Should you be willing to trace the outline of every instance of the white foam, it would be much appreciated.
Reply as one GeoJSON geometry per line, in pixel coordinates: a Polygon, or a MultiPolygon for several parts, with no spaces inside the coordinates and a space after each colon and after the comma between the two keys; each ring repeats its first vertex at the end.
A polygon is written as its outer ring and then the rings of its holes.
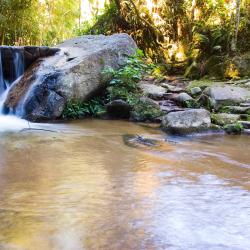
{"type": "Polygon", "coordinates": [[[19,118],[15,116],[8,115],[0,115],[0,132],[11,131],[18,131],[27,128],[29,128],[29,124],[28,121],[19,118]]]}

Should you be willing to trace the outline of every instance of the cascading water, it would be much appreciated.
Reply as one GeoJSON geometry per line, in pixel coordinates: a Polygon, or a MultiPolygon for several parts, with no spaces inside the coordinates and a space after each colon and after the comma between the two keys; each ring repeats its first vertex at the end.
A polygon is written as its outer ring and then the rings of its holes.
{"type": "MultiPolygon", "coordinates": [[[[4,114],[4,103],[7,97],[10,86],[13,82],[13,79],[11,82],[11,78],[7,79],[4,74],[3,60],[1,48],[0,51],[0,131],[14,130],[27,127],[27,122],[14,116],[4,114]]],[[[24,60],[22,52],[17,50],[14,50],[12,54],[13,58],[13,63],[8,67],[13,67],[12,71],[14,75],[11,77],[15,80],[14,81],[18,79],[24,72],[24,60]]]]}

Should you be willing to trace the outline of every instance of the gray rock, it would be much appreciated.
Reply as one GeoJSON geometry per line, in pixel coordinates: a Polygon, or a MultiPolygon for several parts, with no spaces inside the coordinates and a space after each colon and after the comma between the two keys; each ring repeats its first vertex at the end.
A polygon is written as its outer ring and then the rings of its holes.
{"type": "Polygon", "coordinates": [[[181,93],[176,96],[175,96],[174,100],[178,102],[179,103],[183,104],[187,102],[188,101],[190,101],[194,99],[189,95],[188,94],[183,92],[184,93],[181,93]]]}
{"type": "Polygon", "coordinates": [[[171,85],[167,83],[162,83],[161,86],[165,88],[170,92],[175,93],[179,93],[185,90],[183,89],[185,88],[183,88],[176,86],[171,85]]]}
{"type": "Polygon", "coordinates": [[[239,87],[225,86],[217,86],[215,87],[209,87],[204,90],[203,94],[205,94],[205,96],[208,96],[210,100],[210,104],[214,109],[218,110],[220,107],[225,106],[236,104],[250,100],[250,91],[244,88],[239,87]]]}
{"type": "Polygon", "coordinates": [[[207,110],[203,109],[192,109],[188,110],[182,111],[168,113],[167,115],[163,117],[162,123],[161,125],[163,130],[174,134],[183,134],[195,132],[198,132],[206,130],[210,127],[211,123],[210,113],[207,110]]]}
{"type": "Polygon", "coordinates": [[[20,110],[24,110],[23,117],[34,120],[46,119],[48,120],[59,117],[62,112],[47,112],[45,107],[49,106],[53,108],[53,100],[52,96],[59,96],[63,99],[61,108],[56,110],[62,110],[66,102],[70,101],[79,102],[85,102],[93,96],[105,86],[105,82],[103,78],[102,70],[108,66],[117,69],[124,65],[128,56],[135,53],[137,46],[131,37],[126,34],[117,34],[110,36],[99,35],[95,36],[84,36],[66,41],[57,47],[62,50],[56,55],[43,60],[40,65],[33,69],[33,78],[30,82],[29,86],[22,80],[24,87],[17,83],[12,87],[9,94],[13,98],[6,98],[10,101],[4,104],[9,108],[20,110]],[[22,100],[15,100],[16,93],[20,92],[20,88],[22,93],[22,100]],[[17,106],[22,102],[22,107],[17,106]]]}
{"type": "Polygon", "coordinates": [[[118,99],[120,100],[115,100],[111,102],[107,105],[107,109],[108,115],[109,115],[113,118],[129,118],[130,116],[131,107],[126,101],[122,100],[118,99]]]}
{"type": "Polygon", "coordinates": [[[195,87],[190,90],[191,95],[197,95],[202,93],[202,91],[200,87],[195,87]]]}
{"type": "Polygon", "coordinates": [[[163,98],[166,93],[167,92],[165,88],[152,84],[144,82],[140,82],[139,86],[145,95],[155,100],[159,100],[163,98]]]}

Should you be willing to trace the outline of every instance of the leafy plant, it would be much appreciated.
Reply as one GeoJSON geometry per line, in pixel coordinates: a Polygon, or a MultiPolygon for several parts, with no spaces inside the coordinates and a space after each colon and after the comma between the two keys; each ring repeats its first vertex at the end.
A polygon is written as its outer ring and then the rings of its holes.
{"type": "Polygon", "coordinates": [[[108,95],[108,99],[113,100],[118,98],[130,102],[132,101],[134,95],[138,94],[139,91],[137,83],[142,79],[143,74],[152,70],[153,66],[145,63],[144,59],[144,55],[141,50],[137,50],[136,54],[131,56],[127,59],[126,64],[122,69],[116,70],[110,67],[105,68],[103,72],[104,75],[108,75],[111,80],[108,83],[108,89],[107,87],[108,95]]]}
{"type": "Polygon", "coordinates": [[[84,103],[71,101],[68,103],[67,104],[63,112],[62,117],[65,119],[77,119],[90,116],[97,116],[105,111],[104,101],[100,98],[96,97],[89,101],[84,103]]]}

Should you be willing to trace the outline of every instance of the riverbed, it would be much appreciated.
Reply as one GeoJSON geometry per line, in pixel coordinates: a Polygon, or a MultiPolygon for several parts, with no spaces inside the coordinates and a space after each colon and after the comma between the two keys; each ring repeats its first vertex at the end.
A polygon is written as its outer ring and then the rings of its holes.
{"type": "Polygon", "coordinates": [[[116,250],[141,249],[165,249],[170,250],[207,249],[216,250],[225,249],[250,250],[250,136],[208,135],[198,135],[190,137],[170,137],[159,130],[148,126],[119,121],[84,120],[62,124],[47,124],[35,125],[37,130],[32,130],[32,125],[22,122],[10,130],[0,128],[0,250],[63,250],[98,249],[116,250]],[[156,145],[128,144],[124,138],[129,135],[139,135],[156,141],[156,145]]]}

